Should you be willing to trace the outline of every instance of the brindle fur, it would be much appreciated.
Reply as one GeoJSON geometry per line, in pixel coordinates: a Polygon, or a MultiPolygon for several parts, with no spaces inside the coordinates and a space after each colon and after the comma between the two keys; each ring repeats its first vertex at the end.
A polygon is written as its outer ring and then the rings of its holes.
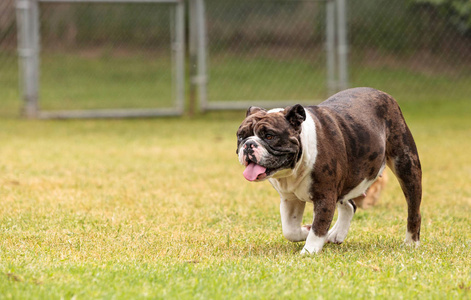
{"type": "MultiPolygon", "coordinates": [[[[408,207],[407,229],[413,241],[418,242],[420,238],[420,229],[421,221],[420,208],[422,192],[421,181],[421,166],[415,142],[396,101],[389,94],[370,88],[355,88],[338,93],[316,106],[305,107],[314,121],[316,127],[318,154],[311,174],[312,182],[310,194],[314,207],[315,216],[311,228],[317,236],[325,236],[330,228],[336,207],[336,202],[340,200],[365,179],[374,180],[386,163],[398,179],[406,199],[408,207]]],[[[300,116],[292,115],[293,107],[289,107],[281,114],[269,114],[258,108],[250,108],[244,121],[238,131],[238,136],[247,137],[267,129],[281,135],[275,147],[291,150],[292,155],[284,160],[285,168],[293,168],[300,156],[298,152],[295,156],[293,151],[301,149],[300,132],[300,116]]],[[[238,142],[238,151],[243,142],[243,138],[238,142]]]]}
{"type": "Polygon", "coordinates": [[[359,88],[338,93],[319,105],[308,107],[311,112],[316,125],[318,139],[323,140],[319,145],[317,160],[325,164],[316,164],[312,173],[313,183],[311,191],[315,208],[316,217],[313,223],[313,228],[316,235],[321,236],[326,234],[332,221],[336,200],[340,199],[366,178],[372,181],[386,162],[399,180],[408,204],[408,230],[412,235],[413,241],[419,241],[421,217],[420,213],[421,193],[421,166],[416,146],[411,134],[400,109],[395,100],[387,94],[373,89],[359,88]],[[365,160],[370,168],[364,168],[365,160]],[[330,157],[336,152],[335,159],[330,157]],[[337,149],[345,149],[345,153],[337,149]]]}

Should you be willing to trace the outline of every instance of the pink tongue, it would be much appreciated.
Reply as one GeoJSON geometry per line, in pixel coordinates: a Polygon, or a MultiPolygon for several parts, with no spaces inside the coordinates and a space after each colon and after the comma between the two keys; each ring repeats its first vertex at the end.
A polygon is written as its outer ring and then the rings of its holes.
{"type": "Polygon", "coordinates": [[[254,163],[250,163],[246,168],[243,173],[244,176],[247,180],[252,181],[256,180],[259,175],[265,173],[266,169],[266,168],[254,163]]]}

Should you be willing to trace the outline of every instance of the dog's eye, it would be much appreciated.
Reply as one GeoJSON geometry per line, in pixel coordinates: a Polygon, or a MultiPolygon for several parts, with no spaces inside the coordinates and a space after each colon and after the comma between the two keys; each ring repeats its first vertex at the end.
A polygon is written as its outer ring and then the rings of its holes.
{"type": "Polygon", "coordinates": [[[274,135],[270,134],[266,134],[265,137],[266,140],[272,140],[274,137],[274,135]]]}

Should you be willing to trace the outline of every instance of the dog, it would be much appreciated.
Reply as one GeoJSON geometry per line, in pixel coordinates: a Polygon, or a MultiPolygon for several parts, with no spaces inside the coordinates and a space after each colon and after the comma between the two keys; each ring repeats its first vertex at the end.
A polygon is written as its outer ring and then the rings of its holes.
{"type": "Polygon", "coordinates": [[[283,235],[292,242],[306,241],[301,254],[319,253],[326,242],[341,243],[345,240],[356,209],[354,199],[362,196],[382,173],[387,165],[397,178],[405,196],[408,208],[407,227],[405,243],[418,246],[420,242],[422,183],[422,171],[416,144],[397,103],[390,95],[372,88],[354,88],[337,93],[318,105],[304,107],[298,104],[284,108],[267,110],[257,107],[250,107],[237,132],[237,153],[239,161],[245,168],[243,174],[246,179],[253,182],[268,180],[281,196],[280,209],[283,235]],[[312,224],[302,226],[301,224],[306,202],[313,202],[314,216],[312,224]],[[339,219],[329,231],[337,206],[339,219]]]}

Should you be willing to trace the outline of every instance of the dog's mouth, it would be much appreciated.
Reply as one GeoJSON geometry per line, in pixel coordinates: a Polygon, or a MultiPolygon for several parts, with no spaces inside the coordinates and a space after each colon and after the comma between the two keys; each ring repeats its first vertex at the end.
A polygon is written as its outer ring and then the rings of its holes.
{"type": "Polygon", "coordinates": [[[249,162],[246,166],[246,168],[243,173],[243,176],[249,181],[259,181],[267,178],[272,172],[272,170],[268,169],[265,167],[257,164],[253,162],[249,162]]]}

